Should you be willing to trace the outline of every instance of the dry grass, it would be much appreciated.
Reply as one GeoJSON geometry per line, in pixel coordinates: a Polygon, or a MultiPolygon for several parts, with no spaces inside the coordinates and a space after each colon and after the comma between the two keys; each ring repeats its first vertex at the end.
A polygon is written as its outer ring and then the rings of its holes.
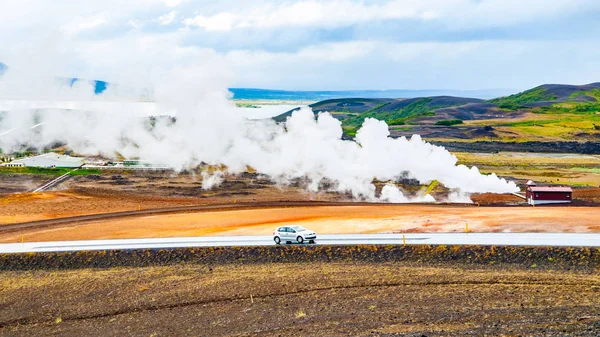
{"type": "Polygon", "coordinates": [[[529,154],[505,152],[489,154],[457,152],[453,153],[459,161],[459,164],[488,166],[497,167],[565,167],[569,168],[582,167],[596,167],[600,166],[600,156],[594,155],[582,155],[572,154],[568,155],[546,154],[529,154]]]}
{"type": "Polygon", "coordinates": [[[596,155],[587,155],[541,154],[529,154],[504,152],[495,154],[465,153],[455,153],[459,163],[469,166],[477,166],[482,173],[495,173],[500,176],[506,176],[525,180],[532,179],[536,181],[557,184],[566,184],[576,186],[600,186],[600,156],[596,155]]]}
{"type": "Polygon", "coordinates": [[[465,124],[473,126],[493,126],[496,133],[502,140],[519,141],[530,141],[534,140],[547,141],[553,140],[562,141],[570,141],[578,134],[584,132],[594,135],[598,134],[593,125],[600,123],[600,114],[578,114],[560,112],[562,113],[527,113],[523,117],[508,120],[504,119],[477,120],[471,121],[465,121],[465,124]]]}

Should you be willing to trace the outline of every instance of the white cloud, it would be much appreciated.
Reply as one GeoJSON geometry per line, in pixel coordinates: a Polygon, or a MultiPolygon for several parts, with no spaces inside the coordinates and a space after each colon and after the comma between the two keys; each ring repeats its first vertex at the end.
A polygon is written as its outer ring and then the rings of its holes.
{"type": "Polygon", "coordinates": [[[210,31],[225,31],[242,28],[269,28],[298,26],[303,27],[336,27],[385,20],[414,19],[423,21],[436,20],[452,27],[493,26],[502,26],[576,12],[580,12],[590,9],[600,9],[600,2],[593,0],[529,0],[525,2],[518,0],[393,0],[378,4],[370,5],[362,1],[336,0],[319,1],[313,0],[302,0],[294,2],[288,2],[278,5],[267,5],[245,8],[241,11],[225,11],[212,14],[199,14],[184,20],[186,25],[200,27],[210,31]]]}
{"type": "Polygon", "coordinates": [[[294,53],[290,52],[272,52],[245,50],[234,50],[227,53],[226,58],[234,64],[252,67],[254,66],[271,64],[275,66],[283,63],[301,61],[311,63],[327,64],[333,62],[341,62],[351,60],[355,60],[373,53],[381,44],[373,41],[351,41],[353,42],[330,43],[305,47],[294,53]]]}
{"type": "Polygon", "coordinates": [[[231,13],[223,12],[210,17],[202,16],[197,16],[192,19],[188,19],[184,20],[185,25],[190,26],[196,26],[201,27],[208,31],[228,31],[235,27],[243,27],[246,23],[240,21],[240,17],[231,13]]]}
{"type": "Polygon", "coordinates": [[[172,11],[167,14],[163,15],[161,15],[158,19],[160,25],[166,26],[171,24],[175,19],[177,15],[177,11],[172,11]]]}
{"type": "Polygon", "coordinates": [[[168,7],[177,7],[183,3],[187,1],[185,0],[164,0],[164,4],[168,7]]]}
{"type": "Polygon", "coordinates": [[[226,2],[166,0],[83,0],[74,2],[69,0],[0,0],[0,61],[11,66],[19,62],[13,55],[39,53],[42,58],[44,54],[77,55],[68,62],[61,62],[61,69],[48,69],[48,73],[114,80],[126,76],[113,70],[117,59],[149,69],[159,63],[187,62],[210,49],[215,58],[221,56],[236,70],[239,86],[297,89],[394,88],[471,88],[524,87],[545,82],[591,83],[600,79],[599,40],[592,33],[600,27],[593,15],[600,13],[600,0],[444,0],[391,0],[387,1],[315,0],[231,0],[226,2]],[[44,45],[38,51],[27,50],[33,44],[44,45]],[[552,23],[553,32],[542,31],[552,23]],[[394,20],[393,24],[381,24],[385,20],[394,20]],[[565,37],[573,37],[575,41],[566,41],[565,37]]]}
{"type": "Polygon", "coordinates": [[[230,12],[222,12],[212,15],[198,15],[184,21],[186,25],[201,27],[207,30],[227,30],[252,27],[263,28],[272,28],[288,26],[313,26],[332,27],[364,22],[381,19],[389,19],[412,18],[429,19],[435,17],[436,13],[421,5],[419,1],[411,0],[406,1],[408,6],[398,6],[398,1],[394,1],[380,5],[367,6],[362,3],[347,0],[325,1],[305,0],[292,3],[287,3],[277,6],[265,6],[255,7],[242,13],[230,12]]]}
{"type": "Polygon", "coordinates": [[[0,12],[0,32],[11,29],[28,29],[34,27],[46,30],[56,29],[58,27],[70,28],[74,32],[78,29],[90,29],[109,22],[127,22],[131,20],[150,19],[146,13],[164,10],[165,6],[178,5],[183,1],[166,0],[129,0],[125,1],[117,0],[81,0],[77,1],[65,0],[56,0],[52,1],[42,0],[2,0],[0,12]]]}
{"type": "Polygon", "coordinates": [[[101,14],[89,17],[77,17],[68,23],[62,26],[61,29],[66,33],[70,35],[74,35],[86,30],[90,30],[101,26],[107,24],[108,20],[103,17],[105,16],[101,14]]]}
{"type": "Polygon", "coordinates": [[[225,56],[238,76],[238,87],[248,86],[297,90],[330,89],[445,89],[526,88],[545,83],[566,83],[583,84],[600,80],[599,61],[593,56],[600,53],[600,45],[588,40],[567,42],[543,41],[488,40],[484,41],[394,43],[383,41],[359,41],[318,45],[303,48],[296,52],[272,52],[244,50],[232,51],[225,56]]]}

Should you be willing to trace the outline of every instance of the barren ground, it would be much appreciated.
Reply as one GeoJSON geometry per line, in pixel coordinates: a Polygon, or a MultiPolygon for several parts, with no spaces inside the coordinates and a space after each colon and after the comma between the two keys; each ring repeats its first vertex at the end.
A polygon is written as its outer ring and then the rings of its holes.
{"type": "Polygon", "coordinates": [[[218,235],[269,235],[277,226],[287,224],[300,224],[321,234],[342,233],[421,232],[464,232],[467,223],[471,232],[600,232],[597,207],[490,207],[437,205],[362,205],[358,206],[326,206],[271,208],[263,208],[236,210],[225,210],[175,214],[163,214],[81,222],[60,227],[34,229],[0,234],[0,242],[80,240],[218,235]]]}
{"type": "MultiPolygon", "coordinates": [[[[347,196],[331,193],[310,193],[297,186],[283,187],[277,186],[266,178],[257,175],[247,174],[237,177],[230,177],[220,186],[211,190],[205,190],[196,176],[187,174],[175,175],[169,173],[151,172],[125,172],[118,174],[94,175],[72,177],[49,192],[39,193],[28,193],[31,189],[32,175],[0,175],[0,192],[4,191],[8,193],[0,194],[0,224],[6,224],[80,215],[181,206],[223,204],[242,202],[328,200],[351,201],[347,196]],[[3,187],[8,185],[12,186],[10,190],[3,187]],[[22,193],[14,193],[15,189],[22,193]]],[[[36,176],[40,186],[53,177],[41,178],[36,176]]]]}
{"type": "Polygon", "coordinates": [[[208,336],[471,336],[494,335],[517,336],[596,336],[600,328],[600,279],[597,274],[571,271],[558,271],[500,266],[476,267],[397,263],[317,263],[311,265],[287,263],[215,266],[193,265],[135,268],[89,269],[65,271],[27,271],[0,272],[0,336],[58,335],[87,336],[124,335],[137,336],[197,335],[208,336]]]}
{"type": "MultiPolygon", "coordinates": [[[[279,187],[260,175],[248,173],[238,176],[228,176],[221,186],[208,191],[203,189],[196,176],[188,174],[176,175],[158,172],[124,172],[117,174],[90,175],[73,177],[52,191],[41,193],[13,193],[0,198],[0,224],[9,224],[82,215],[188,206],[215,205],[229,205],[242,202],[256,205],[254,209],[154,215],[97,221],[90,221],[56,227],[35,229],[0,234],[0,242],[124,238],[211,235],[245,235],[270,234],[276,225],[298,223],[322,233],[429,232],[449,232],[464,231],[467,223],[471,232],[599,232],[597,201],[600,196],[600,188],[581,188],[574,191],[576,203],[593,206],[519,207],[525,201],[512,195],[481,194],[473,196],[474,205],[372,205],[358,202],[356,206],[332,207],[300,207],[272,208],[261,207],[261,203],[275,201],[353,201],[350,196],[332,193],[310,193],[303,189],[300,182],[287,187],[279,187]]],[[[15,175],[10,178],[12,189],[30,184],[32,178],[25,175],[15,175]]],[[[417,190],[421,187],[409,183],[405,188],[417,190]]]]}

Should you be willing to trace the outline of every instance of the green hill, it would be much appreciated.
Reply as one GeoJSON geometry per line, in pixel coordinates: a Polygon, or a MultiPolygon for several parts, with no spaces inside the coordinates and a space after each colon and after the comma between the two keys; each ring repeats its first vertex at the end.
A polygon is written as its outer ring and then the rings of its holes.
{"type": "Polygon", "coordinates": [[[483,101],[478,99],[444,96],[430,97],[409,99],[393,102],[388,102],[368,111],[363,112],[356,116],[350,117],[342,121],[344,125],[348,129],[360,126],[366,118],[375,118],[386,121],[390,125],[404,125],[413,118],[425,116],[435,116],[435,111],[441,108],[459,106],[469,103],[478,103],[483,101]]]}
{"type": "Polygon", "coordinates": [[[595,102],[600,98],[598,94],[600,90],[600,83],[591,83],[593,84],[581,85],[546,84],[512,95],[488,100],[489,103],[495,104],[504,109],[516,109],[525,107],[544,106],[549,106],[557,102],[595,102]]]}
{"type": "Polygon", "coordinates": [[[498,107],[506,109],[516,109],[524,105],[524,104],[541,102],[544,101],[556,101],[558,97],[549,91],[545,86],[539,86],[523,92],[508,96],[488,100],[488,102],[494,104],[498,105],[498,107]]]}
{"type": "MultiPolygon", "coordinates": [[[[508,140],[563,140],[576,138],[580,140],[600,140],[600,82],[584,85],[545,84],[513,95],[488,100],[460,97],[443,96],[423,97],[407,99],[383,98],[372,99],[358,98],[330,99],[310,105],[315,114],[326,111],[341,120],[345,135],[352,137],[367,117],[385,121],[389,125],[392,136],[409,136],[416,133],[430,139],[488,139],[492,138],[508,140]]],[[[283,122],[293,111],[274,117],[278,122],[283,122]]]]}

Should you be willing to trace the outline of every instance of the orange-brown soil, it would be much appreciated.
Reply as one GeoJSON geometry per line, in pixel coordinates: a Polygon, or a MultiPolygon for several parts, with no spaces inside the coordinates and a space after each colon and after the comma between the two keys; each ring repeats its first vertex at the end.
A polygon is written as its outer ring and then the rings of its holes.
{"type": "MultiPolygon", "coordinates": [[[[380,205],[358,204],[349,206],[273,208],[264,207],[265,202],[316,201],[352,201],[351,196],[334,193],[311,193],[301,187],[301,182],[285,187],[276,186],[267,178],[251,173],[227,177],[221,185],[212,190],[203,190],[195,175],[138,172],[130,173],[115,174],[77,176],[56,187],[55,191],[40,193],[21,193],[11,194],[0,198],[0,226],[25,222],[94,214],[169,208],[185,206],[252,204],[254,209],[224,210],[177,214],[154,214],[143,216],[91,221],[1,233],[0,242],[12,242],[19,240],[64,240],[207,235],[248,235],[269,234],[280,224],[298,223],[322,233],[428,232],[446,232],[463,231],[468,223],[470,231],[491,232],[598,232],[600,208],[559,206],[543,207],[509,207],[505,205],[523,204],[525,200],[513,195],[481,194],[472,196],[473,205],[380,205]]],[[[575,189],[573,201],[591,204],[600,200],[600,188],[575,189]]],[[[27,182],[28,177],[16,176],[13,180],[23,179],[27,182]]]]}
{"type": "Polygon", "coordinates": [[[82,215],[140,210],[184,206],[223,204],[245,202],[318,200],[322,201],[340,199],[338,195],[327,193],[308,193],[297,188],[278,188],[273,186],[261,190],[259,194],[237,195],[215,195],[208,197],[163,196],[154,194],[147,194],[106,189],[84,188],[38,193],[19,193],[0,198],[0,225],[82,215]]]}
{"type": "Polygon", "coordinates": [[[0,235],[0,242],[33,241],[76,240],[189,236],[210,235],[269,235],[278,225],[289,224],[301,224],[322,234],[333,233],[423,232],[457,232],[464,231],[467,223],[471,232],[599,232],[600,228],[597,221],[599,211],[598,207],[486,207],[451,205],[361,205],[357,206],[330,206],[267,208],[211,211],[175,214],[167,214],[89,221],[58,227],[31,229],[18,232],[11,232],[0,235]]]}

